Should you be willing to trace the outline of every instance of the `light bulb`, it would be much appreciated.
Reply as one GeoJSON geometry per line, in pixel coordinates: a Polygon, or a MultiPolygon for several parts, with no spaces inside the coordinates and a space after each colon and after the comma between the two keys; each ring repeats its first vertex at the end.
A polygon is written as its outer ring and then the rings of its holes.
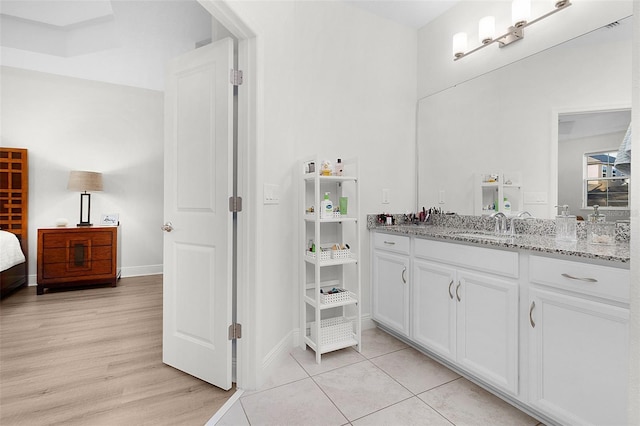
{"type": "Polygon", "coordinates": [[[512,23],[514,27],[518,28],[524,26],[530,18],[531,10],[531,5],[530,0],[513,0],[512,7],[512,23]]]}
{"type": "Polygon", "coordinates": [[[464,56],[464,53],[467,49],[467,34],[463,32],[459,32],[461,33],[456,33],[453,37],[453,53],[456,58],[460,58],[460,57],[464,56]]]}
{"type": "Polygon", "coordinates": [[[479,21],[479,40],[484,44],[488,44],[494,39],[495,35],[495,18],[492,16],[486,16],[479,21]]]}

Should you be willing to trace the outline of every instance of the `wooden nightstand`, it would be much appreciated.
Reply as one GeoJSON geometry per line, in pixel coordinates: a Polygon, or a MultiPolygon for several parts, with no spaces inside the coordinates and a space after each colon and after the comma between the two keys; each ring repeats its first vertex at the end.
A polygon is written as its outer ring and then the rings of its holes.
{"type": "Polygon", "coordinates": [[[90,284],[110,284],[114,288],[121,274],[120,265],[120,226],[108,227],[49,228],[38,229],[37,278],[37,295],[43,294],[45,288],[56,288],[84,286],[90,284]]]}

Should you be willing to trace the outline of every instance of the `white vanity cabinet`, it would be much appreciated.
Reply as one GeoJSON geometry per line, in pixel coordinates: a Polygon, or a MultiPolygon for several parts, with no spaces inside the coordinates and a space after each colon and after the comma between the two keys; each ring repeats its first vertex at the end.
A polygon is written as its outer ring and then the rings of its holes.
{"type": "Polygon", "coordinates": [[[416,238],[414,243],[411,303],[412,339],[434,353],[456,363],[473,375],[512,395],[518,394],[518,281],[518,253],[416,238]],[[458,265],[474,266],[486,272],[462,268],[458,265]]]}
{"type": "Polygon", "coordinates": [[[372,234],[372,314],[374,319],[403,336],[409,337],[409,304],[410,286],[409,282],[410,264],[410,237],[379,233],[372,234]]]}
{"type": "Polygon", "coordinates": [[[529,331],[529,380],[530,404],[562,424],[583,425],[624,425],[627,421],[628,321],[629,270],[531,255],[529,262],[529,310],[527,319],[529,331]]]}

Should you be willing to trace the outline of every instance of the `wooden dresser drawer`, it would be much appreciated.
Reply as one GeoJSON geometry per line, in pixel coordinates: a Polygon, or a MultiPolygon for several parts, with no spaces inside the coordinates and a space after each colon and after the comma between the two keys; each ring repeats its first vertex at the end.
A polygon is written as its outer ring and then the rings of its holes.
{"type": "Polygon", "coordinates": [[[113,268],[111,260],[92,260],[85,262],[80,266],[69,263],[57,263],[45,264],[43,270],[43,278],[48,279],[52,279],[63,277],[67,278],[74,277],[78,277],[89,278],[94,276],[107,275],[112,274],[113,268]]]}
{"type": "MultiPolygon", "coordinates": [[[[70,250],[66,248],[52,248],[50,249],[46,248],[43,253],[43,264],[62,263],[75,263],[76,261],[76,250],[72,248],[70,250]]],[[[83,253],[83,258],[95,260],[112,260],[112,250],[111,246],[83,246],[81,249],[83,253]]],[[[80,262],[79,258],[76,262],[80,262]]],[[[77,257],[80,257],[79,252],[77,257]]]]}
{"type": "Polygon", "coordinates": [[[94,232],[50,233],[44,234],[43,239],[44,248],[56,248],[54,247],[66,248],[71,245],[78,244],[88,241],[90,241],[92,246],[112,246],[113,242],[113,232],[98,231],[94,232]]]}

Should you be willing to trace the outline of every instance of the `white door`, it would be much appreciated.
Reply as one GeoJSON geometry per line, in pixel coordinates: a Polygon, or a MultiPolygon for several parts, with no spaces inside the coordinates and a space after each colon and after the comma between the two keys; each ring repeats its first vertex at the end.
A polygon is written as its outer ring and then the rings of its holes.
{"type": "Polygon", "coordinates": [[[228,328],[232,320],[232,215],[229,211],[228,199],[232,194],[232,142],[233,87],[228,80],[232,66],[233,46],[229,38],[190,52],[171,61],[168,68],[165,94],[164,213],[165,223],[164,250],[163,321],[163,362],[226,390],[231,387],[231,342],[228,338],[228,328]]]}

